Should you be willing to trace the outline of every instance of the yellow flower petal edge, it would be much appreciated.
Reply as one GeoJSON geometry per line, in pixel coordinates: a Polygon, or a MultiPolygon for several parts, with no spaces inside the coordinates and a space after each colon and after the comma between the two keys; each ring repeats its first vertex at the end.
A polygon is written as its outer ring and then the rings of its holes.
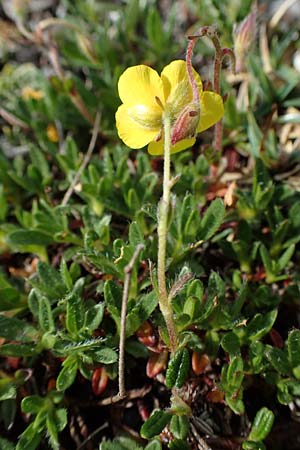
{"type": "Polygon", "coordinates": [[[200,120],[199,125],[197,129],[198,132],[201,132],[207,129],[219,121],[223,117],[224,113],[224,107],[222,98],[219,94],[212,92],[208,91],[204,91],[200,98],[200,120]]]}
{"type": "MultiPolygon", "coordinates": [[[[186,62],[183,60],[174,60],[164,68],[161,73],[161,77],[163,84],[164,91],[166,100],[174,91],[177,87],[180,82],[189,80],[187,71],[186,62]]],[[[195,77],[197,85],[199,86],[199,93],[201,96],[202,90],[202,82],[200,77],[198,73],[193,69],[193,73],[195,77]]],[[[187,102],[192,100],[192,88],[190,88],[190,97],[187,102]]]]}
{"type": "MultiPolygon", "coordinates": [[[[171,146],[171,154],[174,154],[187,149],[193,146],[196,140],[195,138],[191,138],[189,139],[184,139],[176,143],[175,145],[171,146]]],[[[164,141],[163,137],[157,142],[150,142],[148,146],[148,150],[149,154],[157,156],[165,154],[164,153],[164,141]]]]}
{"type": "Polygon", "coordinates": [[[118,84],[118,91],[122,103],[129,105],[140,104],[146,105],[155,109],[159,108],[154,98],[158,96],[163,103],[164,98],[163,85],[161,78],[155,70],[145,65],[140,65],[127,68],[120,77],[118,84]]]}
{"type": "Polygon", "coordinates": [[[128,109],[127,105],[122,104],[118,109],[116,113],[116,124],[119,136],[126,145],[131,148],[135,149],[139,149],[143,147],[156,138],[161,128],[154,129],[143,127],[138,123],[131,118],[128,109]]]}

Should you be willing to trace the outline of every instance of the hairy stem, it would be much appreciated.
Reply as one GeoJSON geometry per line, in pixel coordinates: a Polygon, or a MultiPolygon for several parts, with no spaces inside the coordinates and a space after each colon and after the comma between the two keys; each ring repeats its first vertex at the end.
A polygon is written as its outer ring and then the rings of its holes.
{"type": "MultiPolygon", "coordinates": [[[[220,87],[220,77],[222,61],[223,57],[222,50],[217,33],[211,37],[213,43],[215,47],[214,73],[213,78],[213,88],[216,93],[220,95],[221,88],[220,87]]],[[[215,124],[214,135],[214,147],[216,151],[222,150],[223,123],[222,118],[215,124]]]]}
{"type": "Polygon", "coordinates": [[[197,85],[194,74],[193,75],[192,62],[193,51],[196,41],[197,41],[197,37],[189,40],[189,42],[186,55],[186,62],[188,75],[193,94],[193,101],[197,104],[199,105],[200,101],[199,96],[199,88],[197,85]]]}
{"type": "Polygon", "coordinates": [[[165,110],[164,121],[164,136],[165,140],[164,157],[163,195],[160,201],[158,215],[158,257],[157,266],[159,298],[159,306],[165,320],[170,340],[170,348],[172,353],[175,352],[177,345],[177,335],[174,320],[174,316],[171,301],[169,301],[166,283],[166,251],[168,227],[168,215],[170,207],[170,194],[171,190],[170,171],[171,130],[171,122],[169,113],[165,110]]]}

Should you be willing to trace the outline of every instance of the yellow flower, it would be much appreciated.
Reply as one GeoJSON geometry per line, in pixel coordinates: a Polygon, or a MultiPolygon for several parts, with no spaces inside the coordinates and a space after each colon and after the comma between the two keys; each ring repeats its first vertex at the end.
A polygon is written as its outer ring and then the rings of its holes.
{"type": "MultiPolygon", "coordinates": [[[[128,147],[135,149],[141,148],[148,144],[148,152],[153,155],[162,155],[164,151],[163,120],[164,110],[168,109],[171,115],[172,124],[177,126],[185,109],[194,103],[191,85],[189,80],[185,61],[177,60],[172,62],[163,69],[160,77],[154,69],[144,65],[133,66],[125,70],[119,79],[118,88],[120,98],[123,103],[116,112],[116,123],[119,136],[128,147]]],[[[193,69],[194,76],[199,89],[200,109],[200,117],[197,121],[193,135],[178,141],[171,148],[171,154],[190,148],[194,143],[196,134],[210,127],[221,119],[224,113],[224,108],[221,96],[213,92],[203,91],[201,79],[193,69]]]]}
{"type": "Polygon", "coordinates": [[[48,138],[51,142],[55,143],[59,142],[59,136],[58,131],[55,125],[53,124],[48,124],[46,131],[46,134],[48,138]]]}
{"type": "Polygon", "coordinates": [[[42,99],[44,96],[43,92],[39,90],[33,89],[33,88],[29,86],[26,86],[22,88],[21,97],[25,100],[33,99],[38,101],[42,99]]]}

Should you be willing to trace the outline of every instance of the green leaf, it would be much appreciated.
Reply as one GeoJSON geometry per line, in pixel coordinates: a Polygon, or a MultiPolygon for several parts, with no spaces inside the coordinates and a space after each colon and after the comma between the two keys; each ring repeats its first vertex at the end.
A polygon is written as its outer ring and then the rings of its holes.
{"type": "Polygon", "coordinates": [[[142,426],[140,432],[141,436],[145,439],[150,439],[160,434],[162,430],[163,430],[170,421],[173,415],[162,410],[157,410],[156,412],[155,410],[142,426]]]}
{"type": "Polygon", "coordinates": [[[243,372],[244,366],[242,357],[238,356],[236,356],[231,359],[229,366],[228,364],[227,377],[227,385],[231,387],[234,391],[235,390],[239,389],[242,383],[244,377],[244,373],[243,372]]]}
{"type": "Polygon", "coordinates": [[[45,407],[45,399],[37,395],[33,395],[24,398],[21,403],[21,408],[23,413],[38,414],[43,407],[45,407]]]}
{"type": "Polygon", "coordinates": [[[104,303],[99,303],[97,304],[92,306],[86,311],[85,316],[84,326],[91,332],[97,329],[101,323],[103,318],[105,306],[104,303]]]}
{"type": "Polygon", "coordinates": [[[10,378],[7,377],[0,379],[0,401],[9,400],[7,399],[12,399],[16,398],[16,387],[14,381],[10,378]]]}
{"type": "Polygon", "coordinates": [[[137,222],[133,222],[130,224],[129,231],[129,243],[135,247],[140,244],[144,243],[144,238],[142,230],[140,226],[137,222]]]}
{"type": "Polygon", "coordinates": [[[267,358],[275,369],[281,374],[284,375],[288,375],[290,372],[290,366],[288,358],[287,352],[281,349],[275,347],[272,347],[268,348],[265,354],[267,358]]]}
{"type": "Polygon", "coordinates": [[[52,411],[48,413],[46,420],[46,425],[49,442],[50,445],[53,450],[59,450],[58,433],[55,422],[53,419],[53,413],[52,411]]]}
{"type": "Polygon", "coordinates": [[[271,430],[274,422],[275,417],[273,412],[265,407],[262,407],[257,413],[254,420],[248,439],[256,442],[264,440],[267,437],[271,430]]]}
{"type": "Polygon", "coordinates": [[[38,316],[39,324],[43,332],[53,332],[55,329],[54,321],[50,303],[48,299],[44,296],[39,299],[39,307],[38,316]]]}
{"type": "Polygon", "coordinates": [[[278,311],[276,308],[268,313],[264,314],[264,315],[259,313],[255,315],[251,321],[248,324],[246,328],[247,339],[251,342],[259,340],[266,335],[270,331],[274,324],[277,317],[278,311]]]}
{"type": "Polygon", "coordinates": [[[263,442],[258,442],[248,441],[248,440],[243,442],[242,447],[243,450],[266,450],[266,448],[263,442]]]}
{"type": "Polygon", "coordinates": [[[41,441],[41,434],[37,432],[36,428],[34,423],[31,423],[21,435],[17,444],[16,449],[17,450],[35,450],[39,445],[41,441]]]}
{"type": "Polygon", "coordinates": [[[277,268],[278,272],[281,271],[283,271],[286,267],[291,259],[294,253],[295,249],[295,244],[293,244],[289,246],[281,256],[277,262],[277,268]]]}
{"type": "Polygon", "coordinates": [[[37,267],[37,272],[39,281],[34,283],[39,290],[43,293],[51,300],[58,300],[64,296],[66,292],[66,288],[63,282],[61,275],[54,268],[47,264],[39,260],[37,267]]]}
{"type": "Polygon", "coordinates": [[[260,154],[260,149],[262,141],[263,136],[261,131],[258,125],[252,112],[249,111],[247,115],[248,123],[248,136],[250,144],[250,152],[253,157],[258,158],[260,154]]]}
{"type": "Polygon", "coordinates": [[[76,335],[82,328],[84,324],[84,314],[83,301],[81,297],[75,292],[74,292],[67,296],[66,324],[66,328],[71,334],[76,335]]]}
{"type": "Polygon", "coordinates": [[[0,336],[8,340],[18,341],[26,343],[32,341],[33,337],[37,335],[37,331],[25,321],[19,320],[21,319],[7,317],[3,315],[0,315],[0,336]]]}
{"type": "Polygon", "coordinates": [[[68,269],[67,264],[64,258],[63,258],[60,265],[60,273],[63,281],[68,290],[71,290],[73,286],[73,282],[72,277],[68,269]]]}
{"type": "Polygon", "coordinates": [[[170,450],[191,450],[191,447],[186,443],[188,442],[181,440],[183,439],[174,439],[170,444],[169,446],[170,450]]]}
{"type": "Polygon", "coordinates": [[[135,189],[131,188],[130,188],[125,199],[128,206],[131,211],[137,211],[140,207],[140,202],[136,192],[135,189]]]}
{"type": "Polygon", "coordinates": [[[11,442],[1,437],[0,438],[0,449],[3,450],[15,450],[15,445],[11,442]]]}
{"type": "Polygon", "coordinates": [[[149,442],[145,448],[144,450],[162,450],[162,446],[160,441],[158,440],[154,440],[150,442],[149,442]]]}
{"type": "Polygon", "coordinates": [[[168,367],[166,373],[166,386],[171,388],[175,385],[178,389],[182,387],[184,383],[189,370],[190,362],[189,352],[186,348],[182,348],[177,351],[169,362],[168,367]]]}
{"type": "Polygon", "coordinates": [[[212,237],[219,228],[223,222],[225,214],[225,209],[223,201],[220,199],[215,199],[210,205],[206,211],[201,221],[200,228],[197,236],[197,240],[201,240],[205,241],[212,237]]]}
{"type": "Polygon", "coordinates": [[[267,249],[266,248],[262,243],[259,248],[261,258],[266,271],[268,276],[272,276],[274,272],[272,261],[272,260],[267,249]]]}
{"type": "Polygon", "coordinates": [[[12,399],[7,399],[1,402],[0,409],[3,422],[4,426],[7,431],[11,429],[15,422],[17,411],[17,402],[16,398],[10,398],[12,399]]]}
{"type": "Polygon", "coordinates": [[[173,415],[173,416],[170,423],[170,430],[174,437],[174,438],[179,439],[186,439],[187,436],[189,431],[189,421],[187,416],[173,415]]]}
{"type": "Polygon", "coordinates": [[[21,357],[32,356],[35,354],[36,350],[35,345],[25,344],[13,344],[7,343],[9,344],[3,344],[0,348],[0,355],[3,356],[21,357]]]}
{"type": "Polygon", "coordinates": [[[202,280],[194,279],[196,280],[192,280],[188,285],[187,290],[187,297],[192,296],[193,296],[199,299],[200,300],[202,299],[204,291],[203,284],[201,281],[202,280]]]}
{"type": "Polygon", "coordinates": [[[104,347],[106,348],[103,348],[94,352],[93,353],[92,355],[94,360],[100,363],[105,364],[110,364],[115,363],[118,359],[118,354],[112,349],[108,347],[104,347]]]}
{"type": "Polygon", "coordinates": [[[240,352],[240,341],[237,335],[233,332],[229,332],[224,335],[224,336],[221,342],[221,344],[224,350],[230,354],[231,356],[236,355],[240,352]]]}
{"type": "Polygon", "coordinates": [[[0,311],[6,311],[17,308],[20,306],[20,302],[21,298],[20,293],[17,289],[10,284],[2,274],[0,274],[0,311]]]}
{"type": "Polygon", "coordinates": [[[68,422],[67,415],[67,410],[64,408],[59,408],[55,410],[54,414],[54,418],[56,425],[57,430],[60,432],[65,428],[68,422]]]}
{"type": "Polygon", "coordinates": [[[13,232],[8,235],[7,240],[10,245],[17,246],[35,245],[42,246],[47,246],[53,243],[54,241],[52,236],[41,231],[35,230],[18,230],[13,232]]]}
{"type": "Polygon", "coordinates": [[[293,369],[294,376],[298,379],[300,379],[300,330],[293,330],[289,333],[287,345],[288,351],[289,360],[293,369]]]}
{"type": "Polygon", "coordinates": [[[56,382],[56,386],[58,391],[63,391],[65,390],[72,385],[76,377],[78,366],[78,362],[76,353],[75,355],[72,354],[66,358],[62,365],[62,369],[59,374],[56,382]]]}
{"type": "Polygon", "coordinates": [[[141,324],[147,320],[155,309],[158,303],[158,298],[156,293],[157,292],[153,291],[148,293],[141,296],[132,310],[128,312],[126,322],[126,336],[128,337],[134,334],[137,329],[141,326],[141,324]]]}
{"type": "Polygon", "coordinates": [[[209,278],[207,291],[207,297],[202,303],[198,313],[199,321],[205,320],[211,315],[215,308],[217,308],[219,304],[223,299],[225,294],[225,285],[221,277],[216,272],[212,271],[209,278]]]}
{"type": "Polygon", "coordinates": [[[112,316],[117,326],[118,330],[120,325],[121,306],[122,292],[118,285],[114,282],[111,280],[107,280],[109,281],[105,282],[104,289],[104,296],[106,305],[108,310],[112,316]]]}
{"type": "Polygon", "coordinates": [[[106,257],[100,253],[94,254],[96,253],[87,252],[87,250],[84,254],[84,255],[88,260],[91,263],[99,270],[104,273],[112,275],[117,278],[118,278],[122,275],[119,271],[115,264],[113,263],[111,258],[106,257]]]}
{"type": "Polygon", "coordinates": [[[136,441],[131,438],[123,436],[115,438],[113,441],[107,441],[100,444],[99,450],[142,450],[142,447],[136,443],[136,441]]]}

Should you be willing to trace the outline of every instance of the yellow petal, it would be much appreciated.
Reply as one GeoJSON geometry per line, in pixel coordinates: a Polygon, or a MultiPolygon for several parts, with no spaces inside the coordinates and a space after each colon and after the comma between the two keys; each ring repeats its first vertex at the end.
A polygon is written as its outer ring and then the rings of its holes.
{"type": "MultiPolygon", "coordinates": [[[[171,154],[177,153],[192,147],[195,142],[195,138],[192,138],[188,139],[184,139],[178,142],[173,146],[171,146],[171,154]]],[[[151,142],[148,146],[148,152],[152,155],[156,155],[156,156],[165,154],[164,153],[164,140],[163,135],[162,137],[159,141],[155,142],[155,141],[151,142]]]]}
{"type": "MultiPolygon", "coordinates": [[[[164,92],[165,96],[165,100],[174,92],[177,87],[179,83],[189,81],[187,72],[186,63],[184,60],[174,60],[162,70],[161,76],[163,84],[164,92]]],[[[201,79],[198,73],[193,69],[194,77],[195,75],[196,82],[199,87],[200,95],[202,92],[202,84],[201,79]]],[[[186,103],[190,102],[192,99],[192,90],[189,83],[189,98],[187,98],[186,103]]]]}
{"type": "Polygon", "coordinates": [[[126,105],[121,105],[116,112],[116,124],[119,136],[127,146],[134,149],[138,149],[143,147],[156,138],[160,131],[161,118],[161,114],[157,116],[152,110],[145,107],[141,108],[138,104],[131,107],[126,105]],[[159,126],[155,126],[156,123],[159,126]]]}
{"type": "Polygon", "coordinates": [[[144,65],[138,65],[126,69],[119,79],[118,86],[119,95],[122,102],[129,105],[140,104],[146,105],[150,107],[159,108],[159,107],[154,97],[159,97],[162,103],[164,103],[163,87],[162,81],[157,72],[153,69],[144,65]]]}
{"type": "Polygon", "coordinates": [[[221,119],[224,114],[224,108],[223,101],[221,96],[213,92],[208,91],[204,91],[200,99],[200,120],[199,125],[197,131],[200,132],[205,130],[213,125],[221,119]]]}

